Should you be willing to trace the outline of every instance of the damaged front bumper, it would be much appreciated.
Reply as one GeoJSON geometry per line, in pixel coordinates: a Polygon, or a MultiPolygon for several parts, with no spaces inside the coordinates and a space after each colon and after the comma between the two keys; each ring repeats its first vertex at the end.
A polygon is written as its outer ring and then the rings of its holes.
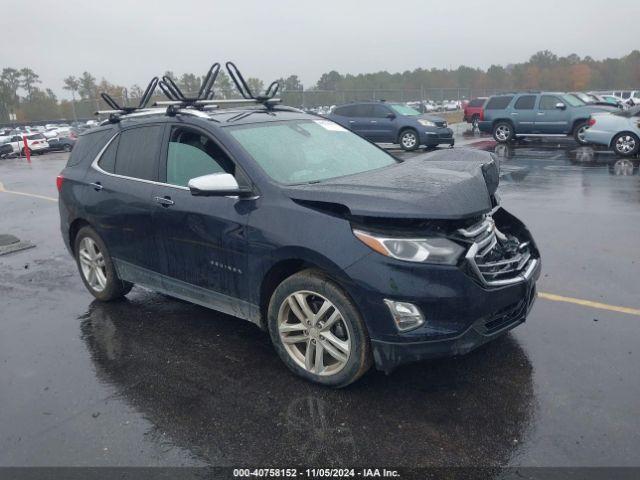
{"type": "Polygon", "coordinates": [[[439,357],[465,354],[523,323],[535,300],[536,294],[536,282],[540,275],[541,261],[535,242],[524,225],[515,217],[499,207],[478,222],[456,230],[451,236],[467,246],[467,253],[457,265],[444,265],[404,262],[373,254],[351,266],[347,272],[354,281],[352,294],[367,324],[369,330],[376,367],[387,372],[402,364],[439,357]],[[399,332],[385,304],[385,299],[414,304],[424,316],[424,323],[412,331],[399,332]]]}
{"type": "Polygon", "coordinates": [[[532,307],[536,297],[536,288],[535,281],[539,275],[540,269],[540,263],[536,262],[535,266],[527,280],[520,285],[523,295],[519,300],[491,314],[483,315],[462,333],[452,336],[430,340],[402,342],[396,342],[381,340],[372,340],[372,346],[375,363],[377,368],[388,373],[400,365],[425,360],[466,354],[523,323],[532,307]]]}

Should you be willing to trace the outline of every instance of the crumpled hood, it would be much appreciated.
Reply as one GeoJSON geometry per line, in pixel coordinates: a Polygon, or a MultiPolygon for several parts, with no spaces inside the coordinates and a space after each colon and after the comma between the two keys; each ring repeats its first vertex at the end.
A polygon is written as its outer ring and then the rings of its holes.
{"type": "Polygon", "coordinates": [[[284,194],[304,204],[333,205],[348,209],[351,215],[373,217],[425,219],[459,219],[471,217],[490,211],[493,207],[491,195],[498,186],[498,167],[492,154],[476,150],[452,149],[423,154],[398,164],[376,170],[328,180],[313,184],[283,187],[284,194]]]}

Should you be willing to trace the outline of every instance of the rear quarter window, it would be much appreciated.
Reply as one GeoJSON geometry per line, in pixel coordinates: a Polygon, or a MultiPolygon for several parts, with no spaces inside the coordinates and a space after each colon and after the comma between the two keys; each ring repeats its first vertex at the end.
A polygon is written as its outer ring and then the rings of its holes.
{"type": "Polygon", "coordinates": [[[75,144],[67,163],[67,167],[78,165],[86,159],[93,161],[108,140],[112,137],[114,133],[113,129],[106,129],[85,134],[80,136],[75,144]]]}
{"type": "Polygon", "coordinates": [[[501,110],[507,108],[514,96],[497,96],[489,99],[485,107],[485,110],[501,110]]]}

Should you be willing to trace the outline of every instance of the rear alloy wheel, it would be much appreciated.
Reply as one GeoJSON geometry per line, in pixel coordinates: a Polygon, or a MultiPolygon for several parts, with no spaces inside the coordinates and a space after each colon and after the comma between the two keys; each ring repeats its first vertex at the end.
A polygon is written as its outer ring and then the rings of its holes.
{"type": "Polygon", "coordinates": [[[512,140],[514,136],[513,126],[507,122],[498,122],[494,127],[493,132],[493,136],[495,140],[499,143],[506,143],[512,140]]]}
{"type": "Polygon", "coordinates": [[[477,115],[473,115],[472,120],[472,130],[478,130],[479,128],[479,116],[477,115]]]}
{"type": "Polygon", "coordinates": [[[355,306],[338,285],[318,272],[307,270],[286,279],[278,286],[272,297],[269,307],[269,329],[272,340],[281,358],[290,369],[303,378],[314,382],[336,387],[343,387],[356,380],[367,371],[371,364],[371,356],[368,336],[362,320],[355,306]]]}
{"type": "Polygon", "coordinates": [[[91,227],[86,226],[80,229],[75,239],[74,250],[77,263],[84,284],[91,294],[99,300],[108,301],[120,298],[128,293],[134,285],[119,279],[106,247],[101,239],[91,227]]]}
{"type": "Polygon", "coordinates": [[[588,143],[585,139],[585,133],[588,128],[588,123],[586,122],[582,122],[580,123],[579,123],[575,126],[573,135],[576,142],[581,145],[588,145],[588,143]]]}
{"type": "Polygon", "coordinates": [[[72,149],[71,146],[72,145],[66,144],[63,146],[63,150],[66,152],[71,152],[72,149]]]}
{"type": "Polygon", "coordinates": [[[628,157],[633,156],[637,154],[640,148],[640,140],[635,134],[631,133],[620,133],[614,137],[612,144],[615,153],[619,155],[624,157],[628,157]]]}
{"type": "Polygon", "coordinates": [[[403,131],[400,136],[399,142],[402,149],[406,151],[411,151],[417,149],[419,146],[419,141],[417,133],[413,130],[409,129],[403,131]]]}

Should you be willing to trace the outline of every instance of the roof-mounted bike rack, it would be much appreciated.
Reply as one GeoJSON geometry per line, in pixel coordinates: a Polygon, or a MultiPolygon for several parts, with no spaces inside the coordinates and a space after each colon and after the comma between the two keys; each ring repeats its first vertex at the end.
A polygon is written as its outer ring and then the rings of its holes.
{"type": "Polygon", "coordinates": [[[107,92],[101,92],[100,96],[111,109],[112,110],[100,110],[94,113],[97,115],[109,115],[109,122],[114,123],[119,122],[121,115],[127,115],[138,111],[145,110],[159,82],[158,77],[153,77],[144,92],[139,102],[138,106],[133,107],[131,106],[120,106],[107,92]]]}

